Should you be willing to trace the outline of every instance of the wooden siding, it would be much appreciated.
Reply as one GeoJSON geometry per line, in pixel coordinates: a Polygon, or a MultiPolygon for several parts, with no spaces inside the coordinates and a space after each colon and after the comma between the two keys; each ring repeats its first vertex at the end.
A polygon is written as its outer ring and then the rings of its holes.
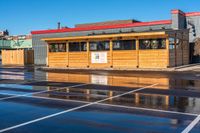
{"type": "MultiPolygon", "coordinates": [[[[91,56],[92,52],[86,53],[88,52],[67,52],[49,53],[48,57],[49,63],[49,67],[68,67],[66,66],[73,68],[111,68],[111,67],[119,69],[123,68],[124,69],[135,68],[139,67],[140,68],[166,68],[169,66],[168,61],[168,52],[167,48],[162,50],[129,50],[113,51],[111,55],[111,52],[107,51],[107,63],[92,63],[91,59],[92,57],[91,56]]],[[[173,66],[173,62],[174,58],[173,52],[170,52],[170,66],[173,66]]]]}
{"type": "Polygon", "coordinates": [[[20,65],[33,64],[34,62],[34,54],[33,50],[2,50],[2,65],[20,65]]]}
{"type": "Polygon", "coordinates": [[[68,65],[68,54],[65,52],[53,52],[51,53],[52,52],[48,53],[48,65],[51,67],[67,67],[68,65]]]}
{"type": "Polygon", "coordinates": [[[168,50],[164,49],[162,50],[139,50],[139,68],[166,68],[168,65],[168,50]]]}
{"type": "Polygon", "coordinates": [[[183,44],[176,47],[176,52],[175,54],[175,49],[171,49],[169,50],[170,58],[170,65],[171,67],[184,65],[189,64],[189,46],[187,42],[185,43],[183,43],[183,44]]]}
{"type": "Polygon", "coordinates": [[[169,56],[170,63],[170,67],[174,67],[175,65],[175,49],[170,49],[169,52],[170,58],[169,56]]]}
{"type": "Polygon", "coordinates": [[[80,68],[86,68],[88,63],[87,54],[87,52],[69,52],[69,67],[80,68]]]}
{"type": "Polygon", "coordinates": [[[176,31],[174,30],[168,33],[164,32],[156,32],[134,33],[124,33],[118,34],[102,35],[86,36],[70,37],[56,38],[52,38],[42,39],[49,43],[53,41],[62,42],[75,42],[83,40],[87,43],[87,52],[64,52],[67,54],[59,53],[56,54],[61,54],[60,56],[52,57],[51,53],[48,55],[49,59],[49,66],[52,67],[56,66],[60,67],[81,68],[110,68],[123,69],[146,68],[162,68],[173,67],[179,65],[184,65],[189,63],[189,44],[187,38],[181,37],[177,39],[184,40],[186,41],[183,47],[179,45],[174,49],[170,49],[169,44],[169,38],[176,38],[176,33],[180,32],[182,36],[184,31],[176,31]],[[107,63],[101,63],[105,61],[96,63],[92,63],[92,51],[89,50],[89,41],[104,40],[110,41],[110,51],[95,51],[99,53],[102,52],[107,52],[107,63]],[[143,50],[139,49],[139,39],[150,39],[152,38],[166,38],[166,49],[147,49],[143,50]],[[112,41],[120,38],[122,40],[132,39],[136,40],[136,50],[112,50],[112,41]]]}
{"type": "Polygon", "coordinates": [[[135,50],[124,50],[120,51],[113,51],[113,68],[137,68],[137,51],[135,50]]]}

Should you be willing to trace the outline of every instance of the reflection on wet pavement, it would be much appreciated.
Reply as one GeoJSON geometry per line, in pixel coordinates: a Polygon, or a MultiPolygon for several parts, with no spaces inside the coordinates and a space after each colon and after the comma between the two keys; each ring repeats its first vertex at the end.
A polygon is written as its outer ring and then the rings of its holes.
{"type": "MultiPolygon", "coordinates": [[[[0,98],[12,96],[31,94],[27,96],[23,96],[0,101],[0,106],[1,110],[0,115],[0,120],[6,123],[0,124],[0,128],[4,128],[53,113],[54,113],[89,103],[94,102],[125,93],[146,86],[158,83],[158,85],[129,94],[108,100],[107,101],[84,108],[47,120],[17,129],[16,132],[27,131],[33,132],[49,132],[47,131],[61,132],[60,129],[72,132],[86,131],[91,132],[140,132],[166,132],[180,132],[196,117],[181,114],[180,112],[192,114],[200,114],[200,79],[193,77],[192,79],[192,75],[176,76],[164,74],[153,74],[149,73],[145,74],[127,74],[113,74],[108,72],[102,73],[65,73],[42,72],[32,68],[21,68],[17,69],[13,68],[0,68],[0,98]],[[151,111],[151,109],[159,110],[174,111],[178,113],[176,114],[151,111]],[[87,85],[71,88],[69,86],[85,84],[86,82],[87,85]],[[36,128],[38,125],[46,127],[40,131],[36,128]],[[33,92],[46,91],[44,92],[32,95],[33,92]],[[16,108],[16,112],[9,110],[14,107],[16,108]],[[150,110],[140,110],[140,108],[145,108],[150,110]],[[122,108],[122,106],[126,106],[128,108],[122,108]],[[16,121],[12,121],[13,117],[16,121]],[[31,131],[27,130],[31,127],[31,131]]],[[[197,133],[200,129],[200,125],[198,123],[192,131],[197,133]]]]}
{"type": "MultiPolygon", "coordinates": [[[[64,131],[76,133],[83,132],[92,132],[101,133],[103,132],[108,133],[135,132],[139,133],[144,132],[167,132],[165,133],[174,132],[181,132],[195,117],[179,115],[167,114],[163,115],[162,113],[148,112],[143,112],[135,110],[123,109],[115,107],[110,107],[99,105],[94,105],[92,106],[75,111],[55,117],[49,120],[45,120],[34,124],[35,125],[30,125],[16,129],[15,131],[18,132],[26,131],[30,129],[30,133],[39,132],[37,133],[49,132],[53,131],[59,133],[64,131]],[[37,126],[41,127],[41,130],[37,131],[37,126]]],[[[199,129],[197,127],[197,132],[199,129]]]]}

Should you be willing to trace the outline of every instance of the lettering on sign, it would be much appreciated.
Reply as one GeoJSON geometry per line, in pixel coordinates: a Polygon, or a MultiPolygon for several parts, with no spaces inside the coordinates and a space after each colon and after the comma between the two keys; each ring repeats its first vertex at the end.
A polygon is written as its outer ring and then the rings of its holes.
{"type": "Polygon", "coordinates": [[[107,63],[108,62],[107,59],[107,52],[92,52],[91,55],[91,63],[107,63]]]}

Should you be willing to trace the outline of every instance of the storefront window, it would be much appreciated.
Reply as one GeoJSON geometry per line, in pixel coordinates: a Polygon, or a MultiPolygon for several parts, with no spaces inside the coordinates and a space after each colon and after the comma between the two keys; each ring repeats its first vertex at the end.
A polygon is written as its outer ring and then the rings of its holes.
{"type": "Polygon", "coordinates": [[[142,49],[165,49],[166,47],[166,39],[142,39],[140,40],[139,41],[139,48],[142,49]]]}
{"type": "Polygon", "coordinates": [[[135,50],[136,48],[135,40],[120,40],[116,41],[113,41],[113,50],[135,50]]]}
{"type": "Polygon", "coordinates": [[[69,45],[69,51],[72,52],[85,51],[87,51],[87,47],[86,42],[70,42],[69,45]]]}
{"type": "Polygon", "coordinates": [[[110,48],[109,41],[100,41],[96,42],[90,42],[90,50],[93,51],[103,51],[111,49],[110,48]]]}
{"type": "Polygon", "coordinates": [[[66,52],[66,44],[64,43],[53,43],[49,45],[49,52],[66,52]]]}

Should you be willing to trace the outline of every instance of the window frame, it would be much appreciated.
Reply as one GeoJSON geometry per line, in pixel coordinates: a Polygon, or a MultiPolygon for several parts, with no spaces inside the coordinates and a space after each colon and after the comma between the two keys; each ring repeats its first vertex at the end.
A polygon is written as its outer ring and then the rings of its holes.
{"type": "MultiPolygon", "coordinates": [[[[110,41],[104,40],[106,41],[90,41],[89,44],[89,50],[92,51],[110,51],[110,41]],[[102,50],[98,49],[100,44],[103,45],[101,43],[103,42],[105,45],[107,43],[108,47],[108,49],[104,48],[106,49],[100,49],[102,50]],[[95,48],[96,46],[96,50],[91,49],[92,43],[96,44],[95,48]]],[[[105,47],[107,46],[103,46],[105,47]]]]}
{"type": "Polygon", "coordinates": [[[114,40],[112,41],[113,47],[112,46],[113,51],[117,51],[120,50],[118,51],[125,50],[136,50],[136,40],[134,39],[128,39],[126,40],[114,40]],[[132,46],[131,44],[130,47],[132,49],[127,49],[125,46],[125,44],[128,45],[124,42],[128,42],[129,40],[129,45],[131,42],[132,46]],[[118,42],[120,47],[121,48],[114,48],[114,45],[116,44],[113,44],[118,42]]]}
{"type": "Polygon", "coordinates": [[[63,52],[67,52],[67,48],[66,50],[67,46],[66,48],[66,43],[49,43],[48,46],[49,44],[48,49],[49,53],[54,53],[63,52]],[[63,48],[58,48],[62,45],[63,48]],[[54,47],[54,48],[51,47],[55,46],[54,47]],[[56,49],[56,47],[57,47],[57,48],[56,49]]]}
{"type": "Polygon", "coordinates": [[[166,42],[167,38],[148,38],[146,39],[139,39],[139,50],[162,50],[167,49],[167,42],[166,44],[167,40],[166,42]],[[145,43],[144,45],[143,43],[143,47],[141,42],[144,41],[150,41],[147,43],[150,43],[145,45],[148,45],[148,47],[144,47],[145,43]],[[153,42],[153,41],[157,41],[157,46],[156,45],[155,43],[153,47],[153,42]],[[162,41],[165,41],[164,47],[162,47],[163,43],[162,45],[162,41]],[[156,48],[152,48],[155,47],[158,47],[156,48]]]}
{"type": "Polygon", "coordinates": [[[69,42],[68,45],[68,52],[87,52],[87,42],[69,42]],[[78,45],[78,50],[74,50],[70,49],[70,45],[74,45],[78,45]],[[84,50],[84,46],[85,44],[85,48],[84,50]],[[82,47],[83,44],[83,49],[82,47]],[[75,43],[76,43],[77,44],[75,44],[75,43]]]}

